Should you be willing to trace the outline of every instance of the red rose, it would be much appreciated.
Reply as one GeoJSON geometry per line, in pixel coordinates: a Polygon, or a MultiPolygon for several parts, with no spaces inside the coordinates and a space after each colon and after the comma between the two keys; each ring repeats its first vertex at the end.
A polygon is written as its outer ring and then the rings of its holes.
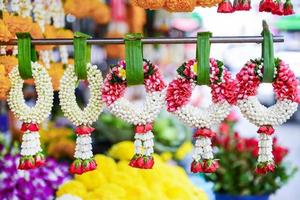
{"type": "Polygon", "coordinates": [[[223,122],[222,122],[219,127],[219,131],[221,134],[225,134],[228,135],[229,134],[229,130],[230,128],[228,124],[223,122]]]}
{"type": "Polygon", "coordinates": [[[40,167],[45,165],[45,158],[43,154],[42,153],[38,153],[35,158],[35,163],[36,167],[40,167]]]}
{"type": "Polygon", "coordinates": [[[265,126],[260,126],[259,131],[258,129],[257,133],[262,134],[270,135],[274,134],[275,130],[274,129],[271,125],[263,125],[265,126]]]}
{"type": "Polygon", "coordinates": [[[235,11],[247,11],[251,9],[251,1],[249,0],[235,0],[234,3],[233,7],[235,11]]]}
{"type": "Polygon", "coordinates": [[[193,137],[196,138],[200,136],[205,137],[209,137],[211,138],[216,136],[216,133],[211,130],[212,129],[206,128],[199,128],[201,129],[197,129],[194,134],[193,137]]]}
{"type": "Polygon", "coordinates": [[[223,0],[218,6],[217,12],[220,13],[230,13],[234,12],[234,10],[232,6],[232,4],[230,0],[223,0]]]}
{"type": "Polygon", "coordinates": [[[142,156],[140,157],[136,160],[136,165],[133,167],[142,168],[144,167],[144,159],[142,156]]]}
{"type": "Polygon", "coordinates": [[[259,8],[259,12],[272,12],[275,8],[276,7],[274,1],[272,0],[262,0],[260,3],[259,8]]]}
{"type": "Polygon", "coordinates": [[[153,165],[154,165],[154,161],[153,157],[148,157],[150,158],[146,158],[146,162],[144,164],[144,169],[152,169],[153,165]]]}
{"type": "Polygon", "coordinates": [[[286,15],[293,15],[295,13],[293,9],[293,5],[290,0],[286,0],[286,1],[283,7],[283,14],[286,15]]]}
{"type": "Polygon", "coordinates": [[[191,171],[192,173],[196,173],[203,172],[203,169],[201,163],[194,160],[191,164],[191,171]]]}
{"type": "Polygon", "coordinates": [[[21,129],[19,129],[23,132],[28,131],[35,132],[39,131],[39,128],[37,124],[31,123],[22,123],[21,129]]]}
{"type": "Polygon", "coordinates": [[[273,146],[273,150],[272,152],[274,157],[274,161],[276,164],[280,164],[285,156],[288,154],[288,149],[280,146],[279,145],[275,145],[273,146]]]}
{"type": "Polygon", "coordinates": [[[275,6],[273,10],[272,9],[272,14],[279,15],[280,15],[280,16],[284,14],[284,7],[283,3],[280,2],[282,1],[279,1],[275,3],[275,6]]]}
{"type": "Polygon", "coordinates": [[[71,174],[79,174],[79,175],[83,173],[84,172],[83,170],[82,161],[78,159],[76,159],[71,165],[69,170],[71,174]]]}
{"type": "Polygon", "coordinates": [[[79,135],[83,135],[90,134],[96,129],[94,128],[89,126],[81,125],[82,126],[77,126],[75,130],[75,133],[79,135]]]}
{"type": "Polygon", "coordinates": [[[134,167],[136,167],[137,164],[136,163],[137,159],[135,158],[131,159],[131,160],[129,164],[129,166],[134,167]]]}
{"type": "Polygon", "coordinates": [[[207,173],[213,173],[219,168],[219,164],[217,160],[208,160],[203,163],[204,168],[204,172],[207,173]]]}
{"type": "Polygon", "coordinates": [[[33,169],[36,167],[34,158],[31,156],[27,157],[25,157],[21,158],[20,163],[19,161],[18,169],[22,170],[26,170],[33,169]]]}

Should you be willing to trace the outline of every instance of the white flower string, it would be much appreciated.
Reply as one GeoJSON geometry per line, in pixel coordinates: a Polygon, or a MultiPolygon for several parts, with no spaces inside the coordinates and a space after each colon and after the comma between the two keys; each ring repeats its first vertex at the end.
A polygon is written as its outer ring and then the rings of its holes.
{"type": "Polygon", "coordinates": [[[272,136],[275,131],[273,127],[285,123],[293,114],[297,109],[300,98],[298,96],[298,82],[294,74],[284,62],[277,58],[275,61],[275,67],[274,80],[272,84],[275,92],[277,102],[272,106],[268,108],[261,104],[256,97],[258,88],[262,80],[263,76],[262,69],[263,71],[263,59],[249,60],[237,75],[237,79],[239,83],[238,103],[237,103],[244,117],[248,119],[252,123],[259,127],[258,134],[259,132],[259,151],[258,162],[256,172],[260,174],[263,174],[274,171],[275,165],[273,159],[272,149],[273,145],[272,140],[273,142],[272,136]]]}
{"type": "Polygon", "coordinates": [[[123,97],[127,86],[126,77],[126,66],[125,61],[120,61],[117,65],[113,66],[111,72],[107,75],[102,92],[102,97],[110,112],[119,118],[135,126],[135,154],[131,160],[129,165],[133,167],[146,169],[150,169],[154,166],[153,149],[154,144],[153,140],[154,136],[152,132],[152,123],[158,115],[165,104],[164,102],[165,94],[165,85],[157,67],[148,61],[144,60],[143,66],[144,68],[144,83],[146,90],[146,101],[142,109],[139,108],[131,103],[123,97]]]}
{"type": "Polygon", "coordinates": [[[171,82],[168,87],[166,96],[167,106],[167,110],[176,116],[188,126],[197,128],[194,134],[195,142],[195,147],[193,155],[193,161],[191,165],[191,171],[194,173],[204,172],[205,173],[215,172],[219,165],[217,160],[213,158],[213,153],[211,145],[211,138],[215,136],[215,133],[211,130],[212,126],[221,122],[230,112],[231,105],[235,103],[235,83],[227,69],[224,66],[222,62],[211,58],[210,61],[210,82],[213,104],[208,108],[198,108],[188,104],[190,98],[192,94],[192,91],[196,85],[197,73],[197,64],[196,60],[190,60],[178,68],[179,77],[171,82]]]}
{"type": "Polygon", "coordinates": [[[21,169],[32,169],[44,165],[45,159],[40,145],[39,136],[39,129],[38,124],[39,124],[48,117],[51,111],[53,100],[53,90],[52,86],[51,79],[46,71],[43,66],[36,62],[32,63],[32,72],[36,87],[36,91],[38,96],[35,106],[31,107],[27,106],[24,99],[22,90],[23,86],[23,81],[19,74],[18,67],[15,67],[9,75],[11,82],[11,87],[8,98],[8,104],[11,110],[18,119],[23,122],[21,129],[22,132],[24,132],[22,139],[21,152],[21,159],[18,168],[21,169]]]}
{"type": "Polygon", "coordinates": [[[70,120],[73,124],[77,126],[75,130],[77,135],[75,153],[74,157],[77,159],[72,163],[70,168],[70,172],[74,174],[81,174],[88,171],[94,170],[96,167],[96,163],[93,158],[91,133],[95,129],[91,127],[92,123],[96,121],[100,113],[102,112],[104,104],[102,103],[101,94],[99,91],[101,91],[103,85],[103,81],[101,73],[98,69],[96,65],[91,65],[90,62],[87,66],[87,83],[89,84],[90,92],[90,97],[88,105],[82,110],[77,104],[76,97],[74,92],[78,79],[74,71],[74,66],[70,64],[65,71],[63,76],[61,80],[60,87],[59,95],[61,108],[66,118],[70,120]]]}

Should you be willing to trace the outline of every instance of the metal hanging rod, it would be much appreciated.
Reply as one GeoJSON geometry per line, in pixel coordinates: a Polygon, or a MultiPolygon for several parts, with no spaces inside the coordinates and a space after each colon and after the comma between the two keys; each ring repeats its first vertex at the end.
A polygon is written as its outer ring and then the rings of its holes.
{"type": "MultiPolygon", "coordinates": [[[[211,43],[262,43],[264,37],[260,36],[218,36],[216,37],[212,37],[210,40],[211,43]]],[[[196,37],[185,37],[171,38],[167,38],[163,37],[165,38],[144,38],[142,39],[142,43],[147,44],[190,44],[198,42],[196,37]]],[[[68,38],[64,39],[32,39],[32,44],[37,45],[73,45],[73,38],[68,38]]],[[[101,38],[99,39],[87,39],[87,43],[90,44],[98,45],[105,44],[124,44],[124,39],[122,38],[101,38]]],[[[0,42],[0,45],[17,45],[17,41],[18,40],[14,39],[7,42],[0,42]]],[[[274,42],[284,42],[284,37],[282,36],[274,36],[273,39],[274,42]]]]}

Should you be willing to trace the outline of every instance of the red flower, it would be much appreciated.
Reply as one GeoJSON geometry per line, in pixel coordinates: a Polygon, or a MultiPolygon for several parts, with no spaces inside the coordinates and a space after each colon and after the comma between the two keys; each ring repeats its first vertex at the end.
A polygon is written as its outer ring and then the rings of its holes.
{"type": "Polygon", "coordinates": [[[19,129],[23,132],[28,131],[35,132],[39,131],[39,128],[37,124],[31,123],[22,123],[21,129],[19,129]]]}
{"type": "Polygon", "coordinates": [[[42,153],[38,153],[35,157],[35,163],[36,167],[40,167],[45,165],[45,158],[43,154],[42,153]]]}
{"type": "Polygon", "coordinates": [[[274,160],[275,164],[280,164],[284,158],[288,153],[289,152],[288,149],[281,146],[277,144],[277,138],[274,138],[273,143],[273,149],[272,154],[273,152],[274,160]]]}
{"type": "Polygon", "coordinates": [[[251,152],[254,157],[258,157],[258,150],[259,152],[258,144],[258,140],[254,138],[248,138],[250,139],[245,139],[245,147],[248,151],[252,151],[251,152]]]}
{"type": "Polygon", "coordinates": [[[272,9],[272,14],[279,15],[280,15],[280,16],[284,14],[284,6],[282,2],[280,1],[282,0],[279,0],[275,2],[275,6],[273,10],[272,9]]]}
{"type": "Polygon", "coordinates": [[[259,131],[258,129],[257,133],[262,134],[270,135],[274,134],[275,130],[274,129],[271,125],[263,125],[265,126],[260,126],[259,131]]]}
{"type": "Polygon", "coordinates": [[[147,157],[145,162],[144,165],[144,169],[152,169],[153,165],[154,165],[154,161],[153,157],[147,157]]]}
{"type": "Polygon", "coordinates": [[[71,174],[77,174],[81,175],[83,172],[83,170],[82,161],[78,159],[76,159],[71,165],[69,170],[71,174]]]}
{"type": "Polygon", "coordinates": [[[197,129],[194,134],[193,137],[196,138],[200,136],[204,137],[208,137],[211,138],[216,136],[216,133],[211,130],[212,129],[206,128],[199,128],[201,129],[197,129]]]}
{"type": "Polygon", "coordinates": [[[233,7],[235,11],[247,11],[251,9],[251,0],[235,0],[234,3],[233,7]]]}
{"type": "Polygon", "coordinates": [[[219,167],[219,162],[216,160],[206,160],[202,163],[204,164],[202,165],[204,173],[214,173],[219,167]]]}
{"type": "Polygon", "coordinates": [[[200,162],[194,160],[191,164],[191,169],[190,169],[192,173],[198,173],[203,172],[203,170],[202,166],[200,162]]]}
{"type": "Polygon", "coordinates": [[[258,174],[266,174],[270,172],[274,172],[275,168],[275,165],[272,163],[260,163],[259,165],[258,163],[256,170],[254,171],[258,174]]]}
{"type": "Polygon", "coordinates": [[[137,125],[135,128],[135,133],[140,133],[140,134],[148,132],[152,130],[152,124],[149,123],[145,125],[137,125]]]}
{"type": "Polygon", "coordinates": [[[108,74],[105,80],[104,85],[104,86],[101,92],[102,92],[102,99],[108,106],[115,102],[118,99],[122,96],[124,95],[126,87],[125,83],[110,83],[110,82],[112,79],[112,75],[110,74],[108,74]]]}
{"type": "Polygon", "coordinates": [[[236,145],[236,149],[238,152],[242,152],[245,151],[245,140],[241,138],[237,141],[236,145]]]}
{"type": "Polygon", "coordinates": [[[272,12],[275,8],[276,7],[274,2],[272,1],[274,0],[261,0],[259,7],[259,12],[272,12]]]}
{"type": "Polygon", "coordinates": [[[26,170],[33,169],[36,167],[34,158],[31,156],[27,157],[22,157],[20,160],[18,167],[18,169],[22,170],[26,170]]]}
{"type": "Polygon", "coordinates": [[[188,101],[192,93],[192,89],[190,81],[185,79],[179,78],[180,79],[173,80],[169,85],[167,91],[166,97],[167,105],[167,109],[169,112],[173,112],[177,110],[180,107],[188,103],[188,101]]]}
{"type": "Polygon", "coordinates": [[[82,163],[82,173],[89,171],[91,171],[95,169],[96,169],[97,165],[94,159],[86,159],[88,160],[84,160],[82,163]]]}
{"type": "Polygon", "coordinates": [[[233,6],[232,8],[232,4],[230,0],[223,0],[218,6],[218,8],[217,12],[220,13],[233,13],[234,11],[233,6]]]}
{"type": "Polygon", "coordinates": [[[144,166],[144,159],[142,156],[138,158],[137,157],[136,164],[134,167],[139,168],[143,168],[144,166]]]}
{"type": "Polygon", "coordinates": [[[90,134],[96,129],[94,128],[89,126],[81,125],[82,126],[77,126],[75,130],[75,133],[79,135],[83,135],[90,134]]]}
{"type": "Polygon", "coordinates": [[[229,133],[229,131],[230,127],[227,123],[223,122],[219,125],[219,132],[222,134],[228,135],[229,133]]]}
{"type": "Polygon", "coordinates": [[[130,160],[129,166],[134,167],[136,167],[137,164],[136,163],[137,160],[138,159],[134,158],[130,160]]]}
{"type": "Polygon", "coordinates": [[[291,1],[292,0],[286,0],[286,1],[283,7],[284,7],[283,10],[283,14],[286,15],[293,15],[295,13],[293,9],[293,5],[291,1]]]}

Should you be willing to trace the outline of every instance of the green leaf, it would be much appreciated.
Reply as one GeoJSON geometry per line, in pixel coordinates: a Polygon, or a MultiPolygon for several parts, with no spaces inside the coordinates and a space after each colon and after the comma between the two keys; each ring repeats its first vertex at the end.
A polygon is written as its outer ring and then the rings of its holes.
{"type": "Polygon", "coordinates": [[[80,32],[75,32],[74,35],[74,41],[73,39],[74,47],[74,62],[75,72],[78,78],[81,79],[85,80],[87,77],[87,70],[86,65],[89,61],[90,63],[91,51],[91,45],[88,45],[87,43],[87,39],[91,37],[90,36],[80,32]]]}
{"type": "Polygon", "coordinates": [[[272,83],[274,78],[274,71],[275,67],[274,62],[274,52],[273,37],[269,30],[268,26],[266,22],[267,21],[263,21],[263,30],[262,35],[264,39],[263,38],[262,49],[262,56],[264,64],[263,82],[268,83],[272,83]]]}
{"type": "Polygon", "coordinates": [[[127,85],[134,85],[143,84],[144,82],[144,78],[143,57],[143,51],[141,39],[142,38],[142,34],[135,33],[137,34],[127,34],[125,37],[125,49],[126,73],[126,77],[127,85]]]}
{"type": "Polygon", "coordinates": [[[197,60],[197,84],[202,85],[209,85],[210,83],[210,65],[209,61],[210,51],[210,38],[212,35],[212,33],[208,32],[200,32],[202,33],[198,33],[197,40],[196,58],[197,60]]]}

